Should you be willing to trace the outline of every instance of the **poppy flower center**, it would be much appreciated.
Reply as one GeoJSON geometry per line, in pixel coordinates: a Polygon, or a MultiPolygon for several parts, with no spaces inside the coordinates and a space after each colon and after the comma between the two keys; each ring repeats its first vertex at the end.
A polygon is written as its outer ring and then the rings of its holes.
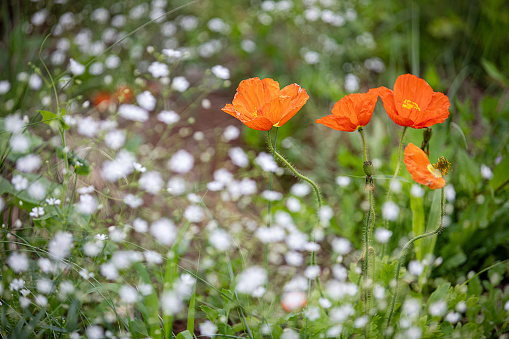
{"type": "Polygon", "coordinates": [[[403,103],[402,106],[403,108],[410,109],[417,109],[418,111],[422,111],[421,110],[417,103],[414,102],[410,100],[406,99],[403,103]]]}
{"type": "Polygon", "coordinates": [[[430,163],[427,168],[435,177],[442,177],[447,174],[448,174],[451,164],[448,162],[446,158],[442,156],[438,159],[437,163],[432,165],[430,163]]]}

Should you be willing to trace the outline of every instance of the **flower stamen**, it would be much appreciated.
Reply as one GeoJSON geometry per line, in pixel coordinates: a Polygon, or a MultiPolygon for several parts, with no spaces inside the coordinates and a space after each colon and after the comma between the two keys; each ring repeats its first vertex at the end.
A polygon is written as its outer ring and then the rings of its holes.
{"type": "Polygon", "coordinates": [[[438,159],[437,164],[429,165],[428,168],[432,174],[433,174],[437,177],[442,177],[448,173],[450,169],[451,165],[444,156],[443,156],[438,159]]]}
{"type": "Polygon", "coordinates": [[[406,99],[403,103],[402,106],[403,108],[410,109],[417,109],[418,111],[422,111],[421,110],[417,103],[414,102],[410,100],[406,99]]]}

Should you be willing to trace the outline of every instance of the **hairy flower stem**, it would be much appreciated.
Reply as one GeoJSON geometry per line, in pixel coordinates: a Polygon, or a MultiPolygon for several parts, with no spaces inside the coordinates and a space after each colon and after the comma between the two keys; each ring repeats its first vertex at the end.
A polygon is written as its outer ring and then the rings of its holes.
{"type": "MultiPolygon", "coordinates": [[[[370,278],[369,273],[369,261],[370,239],[371,229],[374,224],[375,220],[375,215],[373,199],[373,193],[374,187],[370,182],[368,185],[368,178],[372,178],[371,177],[372,172],[367,171],[365,167],[365,172],[367,178],[366,180],[367,184],[364,190],[367,190],[367,196],[369,204],[369,207],[365,223],[364,242],[364,248],[363,261],[364,265],[363,270],[363,286],[365,305],[365,313],[369,318],[369,288],[368,286],[370,278]]],[[[362,127],[358,129],[361,136],[363,146],[364,160],[364,167],[368,162],[366,141],[362,127]]],[[[375,275],[374,270],[374,260],[373,263],[373,276],[375,275]]]]}
{"type": "Polygon", "coordinates": [[[393,181],[396,179],[399,173],[401,163],[402,147],[403,142],[406,131],[408,127],[406,126],[405,126],[402,133],[398,148],[398,159],[395,171],[393,176],[389,184],[388,192],[386,201],[389,201],[391,197],[391,189],[393,181]]]}
{"type": "Polygon", "coordinates": [[[270,129],[268,132],[268,141],[269,147],[275,156],[277,156],[297,177],[309,183],[313,188],[314,189],[317,200],[318,207],[317,212],[321,209],[322,204],[321,195],[319,189],[317,185],[314,181],[299,173],[282,155],[278,153],[272,145],[270,135],[270,129]]]}
{"type": "Polygon", "coordinates": [[[439,220],[439,224],[437,228],[433,231],[426,233],[420,235],[413,238],[406,243],[400,252],[397,266],[396,271],[396,283],[390,309],[389,315],[387,321],[387,325],[385,333],[387,333],[387,330],[390,326],[391,321],[393,314],[397,297],[399,282],[399,277],[401,266],[406,255],[406,252],[415,241],[438,234],[443,228],[443,223],[444,201],[444,187],[441,190],[441,216],[439,220]]]}
{"type": "Polygon", "coordinates": [[[364,133],[362,128],[359,128],[358,130],[361,136],[363,146],[364,160],[364,161],[368,161],[367,153],[367,149],[366,144],[364,133]]]}
{"type": "MultiPolygon", "coordinates": [[[[269,147],[273,153],[273,155],[277,156],[297,177],[309,183],[313,188],[315,192],[317,200],[317,214],[319,218],[319,214],[322,204],[321,195],[318,187],[316,183],[310,179],[303,175],[298,172],[283,156],[276,151],[271,142],[271,129],[268,132],[268,143],[269,147]]],[[[323,294],[320,282],[318,276],[316,279],[317,286],[321,295],[323,298],[323,294]]],[[[316,252],[312,251],[311,256],[311,265],[315,265],[315,253],[316,252]]],[[[277,129],[276,134],[277,136],[277,129]]],[[[272,173],[271,176],[272,178],[272,173]]]]}

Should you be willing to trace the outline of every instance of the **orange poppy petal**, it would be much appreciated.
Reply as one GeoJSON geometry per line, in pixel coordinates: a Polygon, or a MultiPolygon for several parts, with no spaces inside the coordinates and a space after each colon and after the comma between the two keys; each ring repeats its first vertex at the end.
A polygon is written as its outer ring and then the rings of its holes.
{"type": "Polygon", "coordinates": [[[273,126],[273,124],[268,118],[261,116],[254,119],[242,122],[248,127],[253,129],[262,131],[266,131],[270,130],[273,126]]]}
{"type": "Polygon", "coordinates": [[[382,100],[384,108],[387,113],[391,119],[397,124],[401,126],[411,126],[413,123],[413,121],[409,119],[401,117],[397,111],[394,99],[394,92],[387,88],[382,86],[376,89],[376,91],[382,100]]]}
{"type": "Polygon", "coordinates": [[[280,96],[288,95],[291,99],[289,105],[283,113],[282,111],[282,116],[278,122],[276,127],[281,127],[287,122],[302,108],[309,98],[309,96],[305,89],[301,88],[298,84],[292,84],[287,86],[280,91],[280,96]]]}
{"type": "Polygon", "coordinates": [[[275,81],[269,78],[261,80],[257,77],[244,80],[240,83],[232,103],[239,112],[244,115],[250,117],[254,117],[253,113],[256,113],[258,109],[262,107],[265,103],[271,100],[279,94],[279,84],[275,81]]]}
{"type": "Polygon", "coordinates": [[[401,75],[396,79],[394,87],[394,95],[395,105],[399,115],[405,118],[409,118],[412,120],[416,120],[428,107],[432,99],[433,91],[426,81],[417,77],[417,76],[409,74],[401,75]]]}
{"type": "MultiPolygon", "coordinates": [[[[271,121],[273,126],[274,125],[278,124],[282,117],[284,112],[288,110],[290,106],[291,100],[292,98],[288,96],[280,96],[265,104],[259,112],[263,117],[265,117],[271,121]]],[[[280,125],[276,126],[280,128],[280,125]]]]}
{"type": "Polygon", "coordinates": [[[316,120],[316,123],[322,124],[328,127],[336,130],[350,132],[354,132],[358,127],[358,125],[350,121],[351,120],[347,117],[339,117],[332,114],[327,116],[326,116],[316,120]]]}
{"type": "Polygon", "coordinates": [[[441,177],[437,177],[430,171],[429,167],[431,164],[425,153],[418,147],[411,143],[409,143],[405,149],[404,154],[404,162],[408,170],[411,175],[413,180],[419,183],[427,186],[432,189],[436,189],[441,188],[445,185],[445,180],[441,177]]]}
{"type": "Polygon", "coordinates": [[[222,110],[223,111],[239,119],[240,119],[240,114],[232,104],[228,104],[223,107],[222,110]]]}
{"type": "Polygon", "coordinates": [[[435,124],[439,123],[443,123],[450,115],[449,111],[450,103],[448,97],[442,93],[438,92],[433,92],[432,100],[426,111],[422,116],[421,119],[415,122],[416,128],[421,128],[433,126],[435,124]]]}

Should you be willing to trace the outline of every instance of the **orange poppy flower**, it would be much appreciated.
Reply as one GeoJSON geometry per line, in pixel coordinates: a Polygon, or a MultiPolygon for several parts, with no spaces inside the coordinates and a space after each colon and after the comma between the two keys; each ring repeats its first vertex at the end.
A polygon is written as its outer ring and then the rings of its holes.
{"type": "Polygon", "coordinates": [[[398,125],[421,129],[425,127],[429,127],[435,124],[444,122],[449,116],[450,101],[443,93],[433,91],[426,81],[410,74],[405,74],[398,77],[394,85],[394,91],[384,87],[377,88],[377,90],[383,102],[384,107],[390,118],[398,125]]]}
{"type": "Polygon", "coordinates": [[[257,77],[241,81],[234,98],[232,104],[228,104],[221,110],[237,118],[247,126],[254,129],[265,131],[270,130],[273,126],[280,127],[283,125],[299,111],[309,98],[305,90],[296,84],[289,85],[280,90],[279,83],[269,78],[261,80],[257,77]]]}
{"type": "Polygon", "coordinates": [[[353,132],[362,127],[366,126],[369,122],[372,116],[378,97],[378,89],[372,89],[366,93],[360,94],[351,94],[344,97],[335,103],[331,112],[332,114],[315,121],[330,128],[342,131],[353,132]]]}
{"type": "Polygon", "coordinates": [[[439,158],[437,164],[432,165],[424,152],[420,148],[410,142],[405,149],[404,154],[404,162],[413,179],[418,183],[425,185],[433,189],[438,189],[445,186],[445,181],[442,177],[449,172],[450,164],[444,157],[439,158]]]}

